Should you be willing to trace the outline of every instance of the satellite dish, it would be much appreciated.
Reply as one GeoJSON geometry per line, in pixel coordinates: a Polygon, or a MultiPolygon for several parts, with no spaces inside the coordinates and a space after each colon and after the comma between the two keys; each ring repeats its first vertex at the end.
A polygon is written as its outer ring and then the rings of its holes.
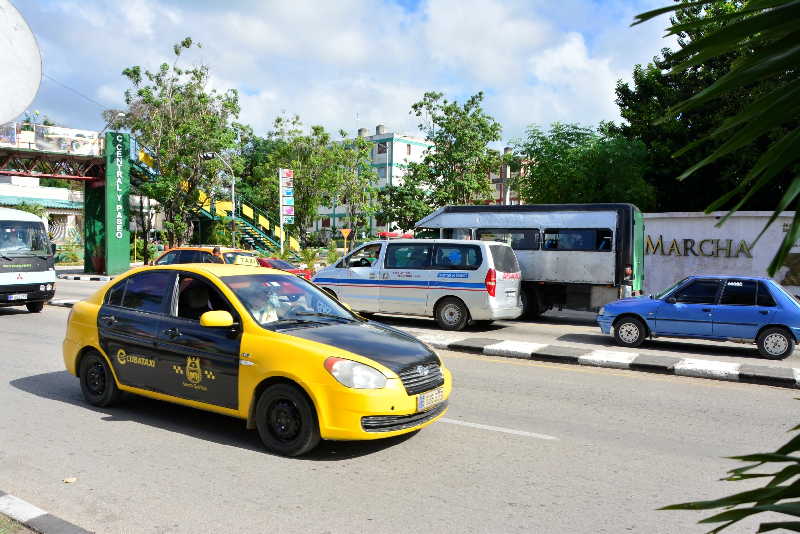
{"type": "Polygon", "coordinates": [[[34,35],[19,11],[7,0],[0,0],[0,70],[0,124],[12,121],[27,109],[37,94],[42,76],[42,64],[40,51],[34,35]]]}

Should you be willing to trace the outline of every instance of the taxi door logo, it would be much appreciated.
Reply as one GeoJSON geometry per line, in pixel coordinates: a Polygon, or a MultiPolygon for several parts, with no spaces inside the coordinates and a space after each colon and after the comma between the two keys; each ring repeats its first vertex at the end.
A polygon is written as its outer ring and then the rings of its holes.
{"type": "Polygon", "coordinates": [[[119,349],[116,356],[117,356],[117,361],[118,361],[120,365],[125,365],[127,362],[127,355],[124,349],[119,349]]]}
{"type": "Polygon", "coordinates": [[[202,374],[200,365],[200,361],[199,357],[187,357],[187,361],[185,371],[185,375],[188,381],[195,385],[199,384],[202,380],[202,374]]]}

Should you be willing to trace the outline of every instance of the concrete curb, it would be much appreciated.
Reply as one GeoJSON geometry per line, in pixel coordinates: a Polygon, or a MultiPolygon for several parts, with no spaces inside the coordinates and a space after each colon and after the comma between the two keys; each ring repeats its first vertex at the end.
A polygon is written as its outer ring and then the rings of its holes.
{"type": "Polygon", "coordinates": [[[21,523],[33,530],[42,534],[91,534],[91,532],[60,518],[53,515],[29,503],[10,494],[0,491],[0,512],[21,523]]]}
{"type": "Polygon", "coordinates": [[[619,369],[719,380],[734,381],[796,389],[800,389],[800,369],[793,368],[746,364],[691,358],[680,358],[665,356],[642,355],[634,352],[605,350],[589,350],[569,346],[547,345],[517,341],[484,338],[444,339],[440,336],[412,334],[435,348],[489,356],[494,356],[619,369]]]}
{"type": "Polygon", "coordinates": [[[109,281],[115,278],[114,276],[92,275],[76,275],[64,274],[56,275],[58,279],[70,280],[91,281],[109,281]]]}

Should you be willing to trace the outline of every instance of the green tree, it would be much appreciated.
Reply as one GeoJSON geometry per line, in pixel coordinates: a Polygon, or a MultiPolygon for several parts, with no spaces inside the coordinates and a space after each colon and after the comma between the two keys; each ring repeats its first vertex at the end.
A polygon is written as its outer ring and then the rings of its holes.
{"type": "Polygon", "coordinates": [[[277,169],[286,168],[294,170],[295,224],[286,230],[299,237],[303,244],[307,241],[307,228],[311,227],[318,216],[318,211],[321,206],[331,204],[336,193],[338,167],[334,152],[331,148],[331,135],[321,126],[312,126],[308,133],[304,133],[302,123],[298,116],[289,117],[281,116],[276,119],[272,130],[266,138],[272,142],[271,149],[268,154],[263,183],[268,183],[270,176],[277,176],[277,169]]]}
{"type": "MultiPolygon", "coordinates": [[[[739,0],[712,1],[677,4],[672,21],[678,43],[677,51],[665,49],[646,66],[637,65],[633,72],[633,84],[618,82],[616,92],[623,123],[614,127],[616,133],[629,139],[643,141],[648,149],[646,178],[657,190],[657,209],[663,211],[702,211],[714,203],[721,193],[736,189],[775,139],[782,134],[782,128],[776,128],[747,145],[726,153],[695,171],[692,179],[681,182],[676,179],[696,162],[704,160],[725,143],[726,135],[708,137],[721,128],[727,118],[748,109],[754,98],[768,94],[781,84],[780,77],[755,80],[730,90],[724,98],[703,101],[702,106],[682,109],[681,113],[671,113],[675,106],[707,90],[719,79],[726,75],[733,65],[745,57],[747,48],[732,47],[717,55],[704,57],[696,64],[679,69],[689,56],[696,56],[695,43],[727,27],[738,18],[746,2],[739,0]],[[680,150],[701,138],[707,138],[707,142],[693,145],[686,151],[680,150]]],[[[750,196],[743,207],[755,210],[771,209],[785,190],[785,177],[781,180],[771,183],[750,196]]]]}
{"type": "Polygon", "coordinates": [[[718,223],[723,224],[732,213],[748,204],[759,194],[773,187],[771,206],[776,208],[764,229],[770,226],[784,209],[795,208],[795,217],[768,270],[771,276],[781,267],[789,251],[800,236],[800,218],[796,210],[800,188],[800,78],[800,50],[797,45],[800,38],[800,0],[751,0],[744,3],[704,0],[683,3],[638,15],[635,25],[664,13],[677,12],[667,33],[672,36],[694,31],[699,36],[679,51],[671,73],[701,68],[710,60],[735,55],[728,71],[708,86],[670,108],[664,122],[704,108],[715,102],[731,100],[742,94],[746,95],[741,107],[722,114],[720,123],[709,133],[701,132],[675,155],[692,154],[693,165],[677,177],[682,180],[737,153],[757,148],[757,158],[733,187],[706,208],[711,211],[733,204],[728,215],[718,223]],[[697,10],[708,15],[683,22],[679,16],[687,10],[697,10]],[[692,151],[710,145],[711,151],[698,158],[692,151]],[[720,10],[731,5],[736,9],[720,10]]]}
{"type": "Polygon", "coordinates": [[[14,209],[30,213],[37,216],[41,218],[45,218],[47,214],[46,208],[40,204],[36,203],[30,203],[22,202],[14,206],[14,209]]]}
{"type": "Polygon", "coordinates": [[[499,167],[501,159],[499,153],[487,145],[501,139],[502,126],[481,108],[483,97],[482,91],[472,96],[463,104],[445,99],[442,93],[426,92],[421,100],[412,105],[411,113],[420,119],[419,129],[426,134],[426,139],[435,146],[426,153],[421,163],[411,163],[408,170],[412,181],[427,189],[432,208],[450,204],[468,204],[491,198],[493,192],[488,176],[499,167]]]}
{"type": "Polygon", "coordinates": [[[178,65],[182,52],[192,47],[192,40],[188,37],[173,47],[175,59],[172,66],[164,62],[155,73],[137,66],[124,69],[123,74],[133,86],[124,94],[128,109],[122,118],[116,118],[117,110],[109,110],[105,114],[114,128],[128,128],[138,141],[150,151],[158,166],[158,176],[139,185],[139,192],[157,201],[165,219],[164,226],[170,247],[190,240],[193,231],[192,222],[202,204],[201,192],[213,197],[227,190],[223,186],[223,163],[216,158],[207,159],[202,156],[209,153],[223,154],[236,147],[238,130],[230,123],[239,113],[238,93],[232,89],[222,93],[208,89],[209,69],[205,64],[185,69],[178,65]]]}
{"type": "Polygon", "coordinates": [[[331,160],[336,170],[334,180],[332,200],[344,208],[348,216],[348,227],[355,230],[366,225],[370,217],[376,212],[377,198],[376,184],[377,180],[377,174],[371,166],[371,157],[372,143],[362,137],[348,138],[345,131],[340,131],[341,140],[329,146],[331,160]]]}
{"type": "Polygon", "coordinates": [[[380,223],[389,225],[389,231],[404,231],[413,230],[416,222],[432,212],[430,199],[426,190],[414,177],[408,175],[400,185],[388,186],[379,192],[379,208],[377,216],[380,223]]]}
{"type": "Polygon", "coordinates": [[[520,162],[520,172],[511,185],[527,203],[571,203],[630,202],[645,210],[652,208],[656,202],[653,189],[644,179],[646,151],[643,143],[612,136],[603,130],[599,131],[574,124],[553,123],[548,133],[535,126],[529,127],[526,138],[514,143],[515,153],[520,162]]]}

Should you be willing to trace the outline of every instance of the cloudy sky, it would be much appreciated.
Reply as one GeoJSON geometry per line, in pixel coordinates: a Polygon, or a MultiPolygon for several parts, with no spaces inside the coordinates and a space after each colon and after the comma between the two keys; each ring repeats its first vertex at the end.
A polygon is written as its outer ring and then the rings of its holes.
{"type": "Polygon", "coordinates": [[[103,128],[100,113],[104,107],[121,107],[126,84],[120,73],[127,65],[153,69],[170,58],[172,45],[188,35],[204,47],[186,55],[184,62],[209,64],[215,87],[239,89],[242,107],[241,120],[263,134],[282,111],[299,114],[305,122],[352,131],[384,122],[391,130],[414,133],[417,125],[408,109],[425,91],[436,90],[459,100],[483,90],[486,110],[502,123],[504,141],[520,136],[529,123],[544,125],[557,120],[590,124],[619,118],[613,95],[617,79],[629,79],[633,65],[647,62],[669,43],[663,39],[664,18],[630,29],[634,14],[670,3],[666,0],[124,0],[12,0],[33,29],[43,53],[44,79],[31,109],[47,114],[59,124],[77,128],[103,128]]]}

